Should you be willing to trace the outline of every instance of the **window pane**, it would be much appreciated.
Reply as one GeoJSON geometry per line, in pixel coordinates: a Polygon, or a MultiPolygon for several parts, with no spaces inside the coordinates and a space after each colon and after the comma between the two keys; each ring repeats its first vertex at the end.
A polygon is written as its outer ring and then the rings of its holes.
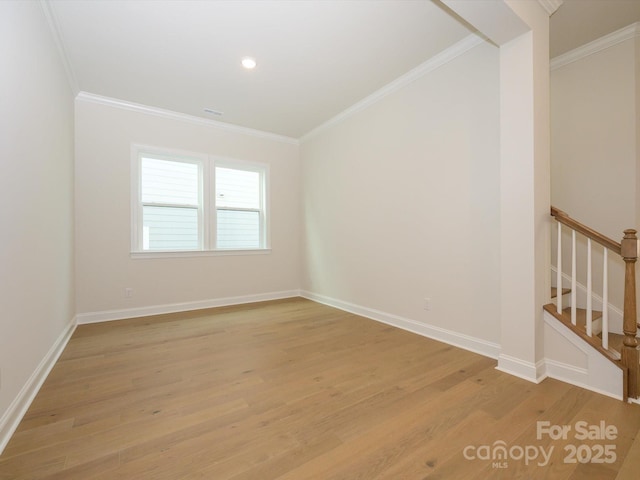
{"type": "Polygon", "coordinates": [[[141,185],[142,201],[146,203],[157,203],[198,206],[198,164],[155,159],[151,158],[142,158],[141,167],[141,185]]]}
{"type": "Polygon", "coordinates": [[[251,211],[221,210],[217,210],[217,247],[222,249],[231,248],[243,249],[244,248],[257,248],[261,247],[260,236],[260,217],[259,212],[251,211]]]}
{"type": "Polygon", "coordinates": [[[198,239],[198,210],[195,208],[173,207],[143,206],[143,250],[199,250],[198,239]]]}
{"type": "Polygon", "coordinates": [[[255,209],[260,209],[260,172],[217,167],[216,170],[216,207],[223,207],[255,209]]]}

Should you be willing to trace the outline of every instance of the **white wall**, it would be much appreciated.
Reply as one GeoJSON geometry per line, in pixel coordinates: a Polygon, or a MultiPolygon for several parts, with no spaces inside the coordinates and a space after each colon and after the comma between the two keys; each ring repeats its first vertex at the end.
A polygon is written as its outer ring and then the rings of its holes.
{"type": "Polygon", "coordinates": [[[300,229],[298,145],[229,131],[207,125],[119,108],[77,98],[76,103],[76,221],[77,309],[80,322],[90,314],[116,310],[126,316],[143,307],[203,302],[229,298],[262,295],[298,289],[300,272],[299,233],[300,229]],[[189,151],[270,164],[271,253],[263,255],[140,259],[130,257],[130,163],[132,143],[189,151]],[[133,288],[133,296],[125,299],[124,288],[133,288]]]}
{"type": "Polygon", "coordinates": [[[38,2],[4,1],[0,4],[0,223],[0,434],[0,451],[8,423],[16,420],[18,401],[33,374],[74,318],[73,214],[73,97],[57,50],[41,7],[38,2]]]}
{"type": "Polygon", "coordinates": [[[498,50],[486,42],[360,112],[306,140],[301,147],[303,174],[305,269],[302,282],[303,289],[311,293],[457,332],[489,342],[499,342],[500,261],[499,228],[499,119],[498,50]],[[432,299],[431,311],[423,310],[425,296],[432,299]]]}
{"type": "Polygon", "coordinates": [[[622,238],[622,231],[636,224],[636,161],[635,40],[631,39],[551,71],[552,153],[552,200],[554,205],[587,224],[618,241],[622,238]]]}
{"type": "MultiPolygon", "coordinates": [[[[550,71],[551,72],[552,178],[552,204],[583,223],[619,242],[625,228],[638,228],[637,135],[638,125],[636,103],[636,39],[630,39],[550,71]]],[[[622,309],[624,268],[623,262],[618,258],[613,258],[609,273],[610,291],[610,303],[622,309]]],[[[582,284],[586,283],[586,259],[584,241],[580,238],[578,254],[578,277],[582,284]]],[[[594,288],[597,294],[601,292],[601,250],[598,246],[594,258],[594,288]]],[[[568,230],[563,238],[563,271],[571,272],[568,230]]]]}

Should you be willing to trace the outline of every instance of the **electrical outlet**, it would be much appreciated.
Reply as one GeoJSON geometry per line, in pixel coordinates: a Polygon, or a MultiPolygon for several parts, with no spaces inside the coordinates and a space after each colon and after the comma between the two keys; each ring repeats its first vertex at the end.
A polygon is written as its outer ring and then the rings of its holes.
{"type": "Polygon", "coordinates": [[[125,298],[131,298],[133,295],[133,289],[128,287],[124,289],[124,294],[125,298]]]}
{"type": "Polygon", "coordinates": [[[431,303],[431,298],[425,298],[424,301],[424,310],[429,311],[430,311],[432,307],[431,303]]]}

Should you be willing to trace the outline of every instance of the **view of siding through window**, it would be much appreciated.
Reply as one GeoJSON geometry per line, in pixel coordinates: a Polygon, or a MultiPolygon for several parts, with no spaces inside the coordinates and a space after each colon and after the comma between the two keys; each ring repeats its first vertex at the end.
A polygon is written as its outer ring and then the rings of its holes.
{"type": "Polygon", "coordinates": [[[261,174],[256,171],[217,167],[215,171],[216,210],[217,216],[217,248],[226,249],[260,248],[262,244],[261,239],[261,174]]]}
{"type": "Polygon", "coordinates": [[[143,237],[142,250],[199,250],[198,214],[199,204],[199,167],[197,163],[164,160],[143,157],[141,163],[141,196],[143,215],[143,237]]]}

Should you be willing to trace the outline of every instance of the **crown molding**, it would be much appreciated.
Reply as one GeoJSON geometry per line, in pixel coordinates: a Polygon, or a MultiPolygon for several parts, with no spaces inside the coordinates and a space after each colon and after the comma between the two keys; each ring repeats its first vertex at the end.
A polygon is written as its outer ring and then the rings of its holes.
{"type": "Polygon", "coordinates": [[[300,138],[301,143],[315,136],[333,126],[340,123],[355,114],[369,107],[383,99],[385,97],[401,89],[430,72],[435,70],[475,47],[485,42],[486,39],[476,34],[471,34],[447,49],[436,55],[430,59],[358,102],[307,133],[300,138]]]}
{"type": "Polygon", "coordinates": [[[76,101],[80,101],[104,105],[125,110],[181,121],[197,125],[210,127],[226,131],[232,133],[255,137],[295,145],[299,145],[299,140],[291,137],[249,128],[227,123],[203,118],[191,115],[126,101],[122,100],[81,91],[76,97],[76,101]]]}
{"type": "Polygon", "coordinates": [[[556,69],[567,65],[591,55],[616,45],[624,41],[640,36],[640,22],[636,22],[628,26],[613,32],[602,37],[556,57],[550,61],[550,68],[552,71],[556,69]]]}
{"type": "Polygon", "coordinates": [[[550,17],[562,4],[563,4],[564,0],[538,0],[538,3],[546,10],[550,17]]]}
{"type": "Polygon", "coordinates": [[[55,44],[61,58],[68,82],[73,92],[73,95],[77,95],[80,91],[76,76],[71,63],[64,43],[55,11],[53,9],[49,0],[38,0],[47,22],[55,44]]]}

